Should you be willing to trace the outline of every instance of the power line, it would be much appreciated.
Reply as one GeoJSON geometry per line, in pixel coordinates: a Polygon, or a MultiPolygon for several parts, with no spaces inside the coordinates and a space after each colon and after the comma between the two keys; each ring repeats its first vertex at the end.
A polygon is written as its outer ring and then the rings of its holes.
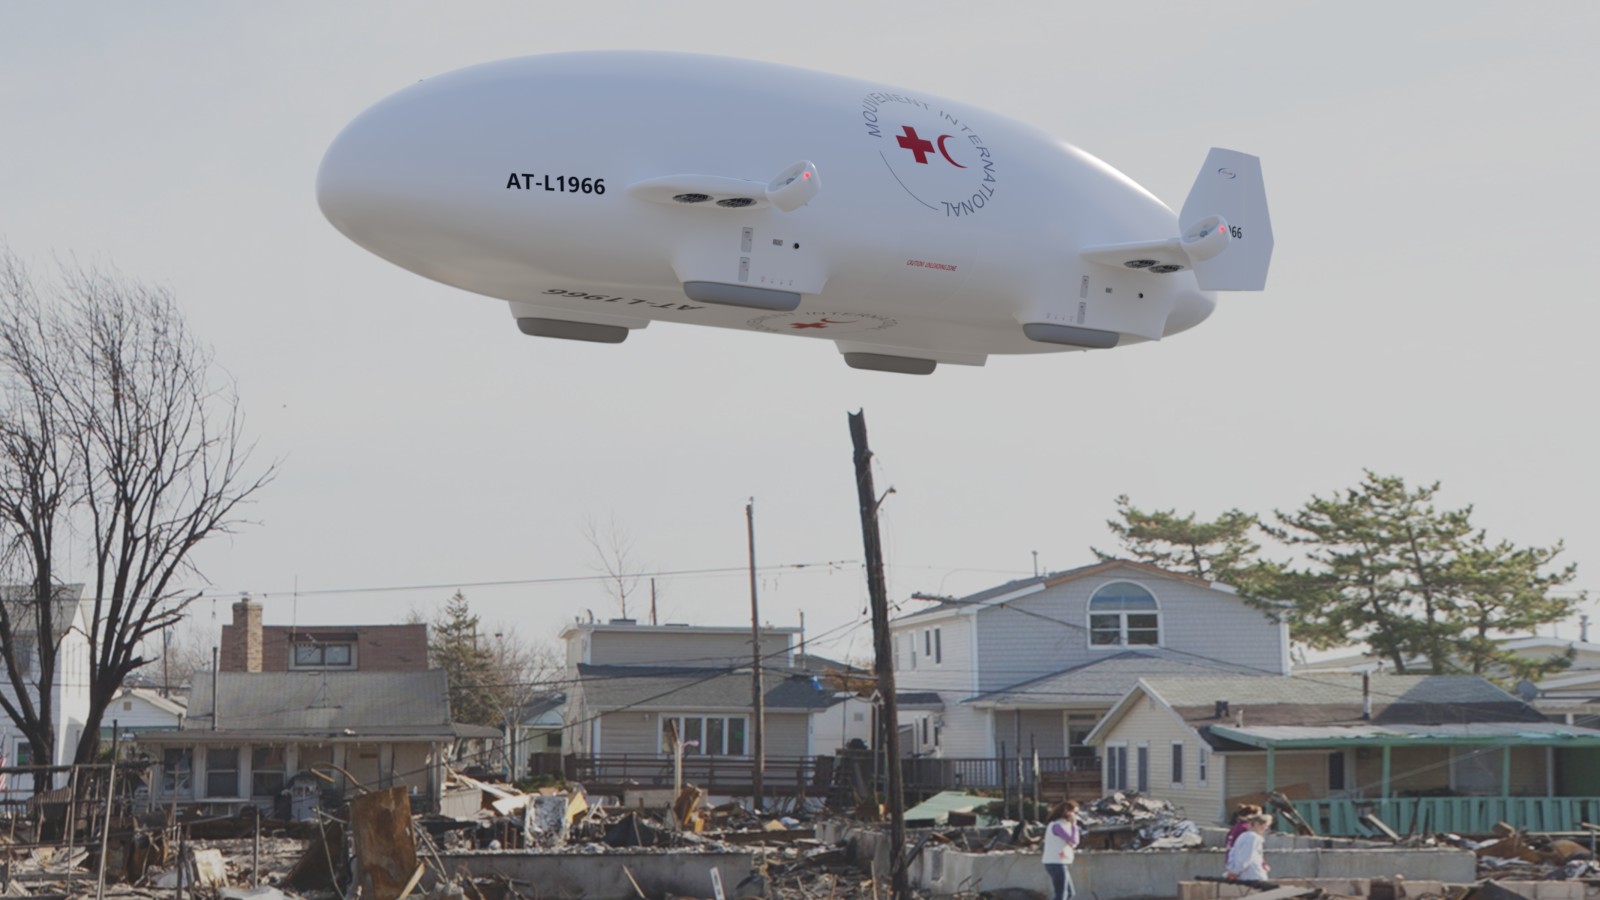
{"type": "MultiPolygon", "coordinates": [[[[296,596],[328,596],[369,593],[393,593],[415,591],[434,591],[502,587],[530,586],[609,581],[613,576],[602,574],[474,582],[452,582],[425,584],[412,584],[262,592],[246,592],[257,598],[296,596]]],[[[633,577],[678,577],[748,573],[748,566],[677,570],[641,571],[633,577]]],[[[775,564],[760,567],[757,571],[768,574],[821,568],[834,569],[861,564],[856,560],[830,560],[818,562],[775,564]]],[[[194,599],[224,599],[237,596],[238,591],[220,591],[208,585],[206,589],[195,589],[194,599]]]]}

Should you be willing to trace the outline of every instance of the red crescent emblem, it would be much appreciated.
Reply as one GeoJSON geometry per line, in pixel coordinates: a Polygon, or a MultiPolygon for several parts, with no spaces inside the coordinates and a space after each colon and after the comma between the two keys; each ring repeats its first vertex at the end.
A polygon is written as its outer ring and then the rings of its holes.
{"type": "Polygon", "coordinates": [[[953,165],[959,168],[968,168],[956,162],[949,154],[945,146],[945,141],[953,135],[941,135],[937,140],[937,146],[939,151],[944,158],[953,165]]]}

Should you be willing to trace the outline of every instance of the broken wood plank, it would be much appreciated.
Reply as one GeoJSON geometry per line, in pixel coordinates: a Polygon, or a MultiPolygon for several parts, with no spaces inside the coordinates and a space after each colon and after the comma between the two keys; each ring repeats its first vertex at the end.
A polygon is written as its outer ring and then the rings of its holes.
{"type": "Polygon", "coordinates": [[[1400,836],[1374,813],[1369,811],[1358,817],[1361,823],[1379,832],[1391,841],[1396,842],[1400,841],[1400,836]]]}
{"type": "Polygon", "coordinates": [[[1316,831],[1300,815],[1288,797],[1282,793],[1275,791],[1269,795],[1270,806],[1278,812],[1280,816],[1290,823],[1300,836],[1316,836],[1316,831]]]}
{"type": "Polygon", "coordinates": [[[370,896],[374,900],[399,900],[411,875],[418,866],[408,792],[401,786],[356,797],[350,803],[352,832],[358,868],[357,881],[367,889],[362,896],[370,896]]]}

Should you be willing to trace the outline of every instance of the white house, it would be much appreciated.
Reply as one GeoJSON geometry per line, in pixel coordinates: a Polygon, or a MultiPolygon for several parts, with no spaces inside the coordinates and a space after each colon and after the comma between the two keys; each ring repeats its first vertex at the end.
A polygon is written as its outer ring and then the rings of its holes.
{"type": "Polygon", "coordinates": [[[898,691],[935,692],[942,701],[942,712],[923,707],[901,714],[901,725],[913,724],[922,754],[965,759],[1024,755],[1078,760],[1092,765],[1096,753],[1084,740],[1103,714],[1145,674],[1286,675],[1290,664],[1287,625],[1243,599],[1233,587],[1131,561],[1115,560],[1011,582],[965,597],[945,600],[890,622],[898,691]],[[925,721],[929,741],[921,741],[925,721]]]}
{"type": "Polygon", "coordinates": [[[179,728],[188,710],[182,698],[162,695],[157,689],[124,686],[104,712],[101,729],[103,743],[111,741],[114,733],[123,737],[149,731],[179,728]]]}
{"type": "MultiPolygon", "coordinates": [[[[83,598],[83,584],[58,586],[55,593],[51,641],[57,649],[57,665],[51,695],[53,704],[55,755],[54,760],[35,760],[29,743],[8,716],[0,715],[0,747],[9,766],[70,765],[88,716],[90,648],[88,633],[90,608],[83,598]]],[[[14,644],[7,649],[23,672],[30,697],[37,701],[39,670],[37,620],[31,599],[31,588],[16,586],[0,587],[0,602],[5,602],[14,632],[14,644]]],[[[0,801],[13,802],[32,794],[32,779],[11,777],[0,801]]],[[[0,677],[0,690],[13,704],[17,698],[9,679],[0,677]]],[[[66,784],[67,772],[56,775],[55,786],[66,784]]]]}

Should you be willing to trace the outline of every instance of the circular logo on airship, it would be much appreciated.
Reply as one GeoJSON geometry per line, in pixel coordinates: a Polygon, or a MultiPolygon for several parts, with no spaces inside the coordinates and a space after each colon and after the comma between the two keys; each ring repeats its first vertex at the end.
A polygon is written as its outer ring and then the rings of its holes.
{"type": "Polygon", "coordinates": [[[752,319],[748,323],[752,328],[773,333],[796,334],[830,337],[842,334],[877,330],[891,327],[897,324],[897,320],[872,314],[809,311],[769,314],[752,319]]]}
{"type": "Polygon", "coordinates": [[[866,139],[880,157],[888,175],[915,201],[934,213],[953,218],[978,214],[993,201],[997,184],[996,168],[992,152],[974,126],[953,113],[915,97],[873,91],[862,98],[860,112],[866,139]]]}

